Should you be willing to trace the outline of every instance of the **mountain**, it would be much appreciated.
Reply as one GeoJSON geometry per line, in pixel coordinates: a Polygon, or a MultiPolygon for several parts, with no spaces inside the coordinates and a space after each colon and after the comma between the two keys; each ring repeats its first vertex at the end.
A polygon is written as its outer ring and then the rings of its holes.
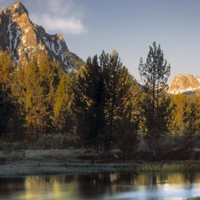
{"type": "Polygon", "coordinates": [[[169,88],[168,93],[173,94],[183,93],[190,94],[188,93],[193,93],[199,89],[200,89],[200,76],[194,77],[193,75],[189,74],[177,74],[174,78],[169,88]]]}
{"type": "Polygon", "coordinates": [[[85,62],[75,54],[70,52],[62,36],[57,34],[53,35],[47,34],[43,27],[33,23],[29,18],[29,15],[27,10],[21,2],[17,2],[0,12],[0,50],[5,51],[5,50],[9,51],[12,55],[13,60],[18,64],[20,61],[23,65],[27,63],[31,56],[39,56],[40,52],[42,51],[46,53],[50,56],[51,60],[55,60],[59,61],[64,70],[70,72],[79,69],[85,62]]]}

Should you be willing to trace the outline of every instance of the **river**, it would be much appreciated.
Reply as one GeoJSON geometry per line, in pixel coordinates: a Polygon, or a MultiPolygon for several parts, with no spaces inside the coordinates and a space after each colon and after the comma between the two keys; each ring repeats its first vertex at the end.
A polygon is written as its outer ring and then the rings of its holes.
{"type": "Polygon", "coordinates": [[[136,174],[99,173],[99,174],[64,176],[38,176],[22,177],[0,178],[0,200],[133,200],[171,200],[182,200],[186,198],[200,196],[200,174],[194,174],[168,173],[170,174],[162,173],[155,174],[149,173],[136,175],[136,174]]]}

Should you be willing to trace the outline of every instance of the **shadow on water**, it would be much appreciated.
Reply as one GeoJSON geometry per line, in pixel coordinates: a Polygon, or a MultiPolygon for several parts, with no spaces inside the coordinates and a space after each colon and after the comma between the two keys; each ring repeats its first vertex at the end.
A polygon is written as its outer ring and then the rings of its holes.
{"type": "Polygon", "coordinates": [[[192,174],[184,173],[186,174],[174,173],[169,174],[163,173],[150,173],[134,175],[129,173],[122,174],[112,173],[96,173],[98,174],[66,176],[37,176],[17,178],[0,178],[0,200],[44,200],[48,199],[55,200],[91,200],[95,199],[100,200],[140,200],[145,199],[149,200],[172,199],[178,200],[194,196],[200,196],[200,174],[192,174]]]}
{"type": "Polygon", "coordinates": [[[6,178],[0,178],[0,194],[10,192],[14,190],[21,191],[19,190],[24,190],[25,188],[25,182],[24,178],[11,178],[13,179],[9,178],[10,179],[6,178]]]}

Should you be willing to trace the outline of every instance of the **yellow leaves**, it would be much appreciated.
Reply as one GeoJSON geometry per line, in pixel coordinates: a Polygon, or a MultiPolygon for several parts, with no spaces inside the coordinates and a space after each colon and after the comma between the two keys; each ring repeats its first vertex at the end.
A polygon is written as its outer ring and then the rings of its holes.
{"type": "Polygon", "coordinates": [[[14,70],[14,65],[12,63],[10,55],[6,52],[2,53],[1,51],[0,56],[0,83],[1,83],[3,88],[2,88],[4,91],[9,90],[7,89],[11,87],[12,78],[12,74],[14,70]]]}
{"type": "Polygon", "coordinates": [[[55,99],[53,107],[54,114],[53,119],[55,125],[59,130],[63,130],[63,129],[66,125],[64,120],[68,118],[66,117],[71,115],[71,106],[73,97],[72,86],[72,82],[70,77],[68,74],[64,74],[66,75],[63,75],[57,88],[55,95],[55,99]]]}

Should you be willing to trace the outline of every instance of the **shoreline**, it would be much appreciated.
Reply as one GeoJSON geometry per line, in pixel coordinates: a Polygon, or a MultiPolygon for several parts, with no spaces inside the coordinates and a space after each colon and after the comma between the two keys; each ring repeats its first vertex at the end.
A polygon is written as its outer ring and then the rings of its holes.
{"type": "Polygon", "coordinates": [[[16,177],[23,176],[53,175],[74,175],[76,174],[81,175],[95,173],[111,172],[116,173],[135,173],[133,174],[142,173],[161,173],[182,172],[195,173],[200,172],[200,161],[173,161],[167,162],[163,161],[157,162],[149,162],[137,163],[137,161],[133,162],[123,162],[115,160],[109,161],[104,163],[93,162],[90,160],[79,159],[78,156],[83,155],[81,149],[61,150],[54,149],[50,150],[34,150],[18,151],[14,151],[10,153],[5,153],[0,150],[0,178],[16,177]]]}

